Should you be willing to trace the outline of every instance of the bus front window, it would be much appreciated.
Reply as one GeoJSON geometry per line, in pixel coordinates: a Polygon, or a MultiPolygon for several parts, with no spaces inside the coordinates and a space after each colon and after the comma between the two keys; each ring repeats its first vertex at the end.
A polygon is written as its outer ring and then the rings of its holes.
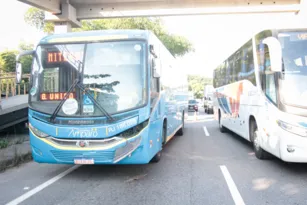
{"type": "Polygon", "coordinates": [[[48,114],[53,114],[65,94],[74,83],[78,80],[79,86],[75,86],[69,95],[72,99],[66,107],[66,112],[61,108],[57,115],[62,116],[103,116],[104,114],[99,107],[101,107],[110,114],[117,113],[136,108],[144,105],[147,99],[146,80],[145,47],[145,42],[137,41],[120,41],[116,42],[110,42],[79,44],[43,45],[38,46],[32,72],[32,86],[29,106],[34,110],[48,114]],[[85,89],[89,92],[84,92],[80,89],[79,85],[85,89]],[[89,93],[96,100],[94,101],[88,96],[89,93]]]}
{"type": "Polygon", "coordinates": [[[110,113],[114,113],[135,108],[144,105],[146,100],[146,81],[145,50],[145,46],[144,42],[132,41],[122,41],[120,42],[114,42],[96,43],[88,44],[86,53],[83,84],[88,87],[102,107],[103,107],[110,113]]]}
{"type": "Polygon", "coordinates": [[[284,79],[280,81],[281,95],[280,94],[281,100],[284,104],[300,107],[307,107],[307,71],[307,39],[306,37],[307,31],[303,32],[287,32],[279,33],[278,37],[281,43],[282,47],[283,63],[283,67],[284,79]]]}

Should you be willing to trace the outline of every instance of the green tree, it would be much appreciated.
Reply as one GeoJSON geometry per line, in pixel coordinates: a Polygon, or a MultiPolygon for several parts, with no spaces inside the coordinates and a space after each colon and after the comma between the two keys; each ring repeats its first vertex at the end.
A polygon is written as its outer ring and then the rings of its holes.
{"type": "Polygon", "coordinates": [[[15,72],[16,60],[16,56],[18,53],[18,51],[11,50],[7,50],[0,53],[0,57],[2,64],[2,68],[4,72],[15,72]]]}
{"type": "Polygon", "coordinates": [[[38,29],[38,30],[42,30],[46,33],[50,34],[53,33],[54,27],[54,26],[52,23],[48,22],[44,22],[45,17],[45,13],[44,11],[34,7],[32,7],[28,9],[24,16],[24,19],[26,23],[38,29]]]}
{"type": "MultiPolygon", "coordinates": [[[[112,19],[86,20],[82,21],[82,28],[73,29],[73,31],[101,30],[106,29],[133,29],[150,30],[154,32],[157,36],[164,44],[174,56],[182,56],[189,52],[194,51],[192,44],[185,37],[176,35],[170,34],[164,29],[163,24],[161,19],[157,18],[116,18],[112,19]]],[[[54,25],[51,23],[45,23],[44,21],[45,17],[44,12],[38,9],[34,8],[30,8],[25,14],[24,18],[26,23],[37,28],[37,29],[42,30],[47,33],[52,33],[54,29],[54,25]]]]}
{"type": "Polygon", "coordinates": [[[212,78],[207,78],[202,76],[196,75],[189,75],[188,78],[189,91],[192,91],[194,95],[195,98],[203,98],[204,86],[207,85],[212,85],[212,78]]]}
{"type": "MultiPolygon", "coordinates": [[[[0,53],[0,69],[5,72],[15,72],[16,66],[16,57],[19,53],[20,52],[17,50],[6,50],[0,53]]],[[[32,56],[25,56],[20,59],[20,60],[22,64],[24,73],[30,73],[32,61],[32,56]]],[[[28,44],[24,42],[20,42],[19,47],[19,49],[20,51],[33,50],[33,44],[28,44]]]]}
{"type": "MultiPolygon", "coordinates": [[[[3,73],[4,67],[3,69],[4,65],[4,62],[2,58],[1,57],[0,55],[0,75],[2,71],[3,73]]],[[[1,53],[0,52],[0,54],[1,54],[1,53]]]]}
{"type": "MultiPolygon", "coordinates": [[[[20,60],[21,63],[23,68],[23,73],[29,73],[31,72],[31,68],[32,62],[33,57],[29,55],[25,56],[23,56],[20,60]]],[[[35,45],[31,44],[24,42],[20,42],[19,47],[20,50],[22,51],[33,50],[35,45]]]]}

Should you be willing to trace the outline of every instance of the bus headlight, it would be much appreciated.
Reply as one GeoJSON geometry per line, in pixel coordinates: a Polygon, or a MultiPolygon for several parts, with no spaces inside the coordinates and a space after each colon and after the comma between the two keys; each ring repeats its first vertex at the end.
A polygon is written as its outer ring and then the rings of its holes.
{"type": "Polygon", "coordinates": [[[283,129],[287,131],[300,136],[307,137],[307,129],[293,125],[280,120],[277,120],[277,124],[283,129]]]}
{"type": "Polygon", "coordinates": [[[29,129],[37,136],[41,138],[45,138],[49,136],[49,135],[32,126],[30,122],[29,125],[29,129]]]}
{"type": "Polygon", "coordinates": [[[148,125],[149,121],[150,120],[146,120],[146,121],[140,124],[136,125],[136,126],[122,132],[123,133],[118,134],[119,137],[122,137],[128,139],[137,135],[148,125]]]}

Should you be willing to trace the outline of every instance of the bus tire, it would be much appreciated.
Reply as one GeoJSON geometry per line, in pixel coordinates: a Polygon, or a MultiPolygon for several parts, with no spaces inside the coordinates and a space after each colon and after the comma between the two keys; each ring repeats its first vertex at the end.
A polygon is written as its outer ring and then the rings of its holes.
{"type": "Polygon", "coordinates": [[[162,156],[162,151],[161,150],[152,158],[151,162],[155,163],[159,162],[162,156]]]}
{"type": "Polygon", "coordinates": [[[184,122],[185,124],[184,119],[184,111],[182,114],[182,126],[178,131],[178,135],[181,136],[184,134],[184,122]]]}
{"type": "Polygon", "coordinates": [[[166,125],[166,121],[164,121],[162,131],[162,139],[163,141],[161,145],[161,150],[158,152],[156,154],[152,159],[151,162],[155,163],[159,162],[162,156],[162,147],[165,143],[166,139],[166,129],[167,129],[166,125]]]}
{"type": "Polygon", "coordinates": [[[255,121],[256,120],[251,120],[250,124],[250,128],[251,140],[253,144],[253,149],[257,158],[262,160],[267,159],[269,158],[269,154],[264,150],[261,147],[259,141],[258,130],[257,125],[255,121]]]}
{"type": "Polygon", "coordinates": [[[221,133],[225,133],[226,132],[226,128],[221,124],[221,113],[219,109],[219,116],[218,114],[219,120],[219,128],[221,133]]]}

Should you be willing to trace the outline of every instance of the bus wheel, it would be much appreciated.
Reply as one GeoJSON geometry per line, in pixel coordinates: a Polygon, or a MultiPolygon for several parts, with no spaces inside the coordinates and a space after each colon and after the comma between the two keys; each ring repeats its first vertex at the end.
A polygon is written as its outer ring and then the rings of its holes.
{"type": "Polygon", "coordinates": [[[221,133],[225,133],[226,132],[226,128],[221,124],[221,114],[219,109],[219,116],[218,114],[219,120],[219,128],[221,133]]]}
{"type": "Polygon", "coordinates": [[[152,159],[151,161],[155,163],[159,162],[161,158],[162,154],[162,151],[159,151],[152,159]]]}
{"type": "Polygon", "coordinates": [[[251,135],[251,140],[253,144],[253,148],[255,153],[255,156],[259,159],[267,159],[269,155],[268,154],[266,151],[261,148],[260,143],[260,139],[258,135],[258,130],[256,122],[253,120],[250,125],[251,135]]]}
{"type": "Polygon", "coordinates": [[[184,111],[182,114],[182,127],[179,129],[178,134],[180,136],[182,136],[184,133],[184,122],[185,124],[184,119],[184,111]]]}
{"type": "MultiPolygon", "coordinates": [[[[157,153],[156,154],[152,159],[151,162],[155,163],[159,162],[162,156],[162,148],[161,146],[161,150],[157,153]]],[[[166,138],[166,124],[164,123],[162,130],[162,139],[165,140],[166,138]]],[[[161,145],[162,147],[163,142],[161,145]]]]}

